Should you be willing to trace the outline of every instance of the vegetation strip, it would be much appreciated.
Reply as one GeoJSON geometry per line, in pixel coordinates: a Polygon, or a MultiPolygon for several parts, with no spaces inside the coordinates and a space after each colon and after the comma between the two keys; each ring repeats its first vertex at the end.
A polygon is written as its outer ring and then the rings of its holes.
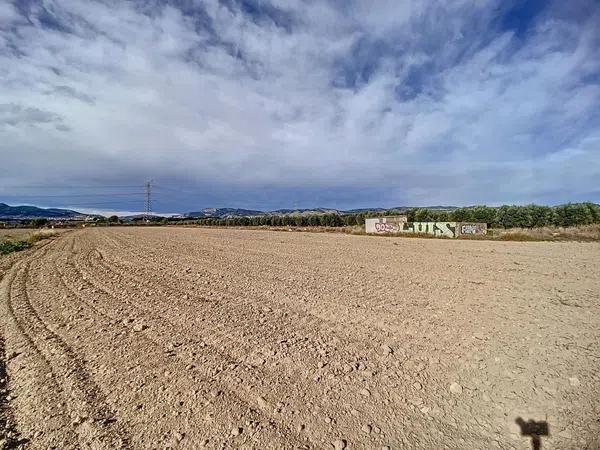
{"type": "Polygon", "coordinates": [[[16,251],[20,251],[31,247],[32,243],[25,241],[6,241],[4,242],[0,242],[0,254],[5,255],[16,251]]]}
{"type": "MultiPolygon", "coordinates": [[[[432,208],[407,208],[353,212],[337,212],[313,214],[264,214],[252,216],[243,216],[200,218],[189,217],[179,218],[172,218],[153,216],[150,220],[155,223],[164,224],[194,224],[208,226],[262,226],[333,227],[364,226],[365,218],[401,215],[407,215],[407,222],[485,222],[489,228],[535,228],[551,226],[566,227],[596,224],[600,222],[600,205],[587,202],[585,203],[571,203],[553,207],[536,205],[506,205],[495,207],[482,205],[459,208],[446,207],[432,208]]],[[[120,219],[116,216],[109,218],[108,223],[119,223],[120,219]]]]}

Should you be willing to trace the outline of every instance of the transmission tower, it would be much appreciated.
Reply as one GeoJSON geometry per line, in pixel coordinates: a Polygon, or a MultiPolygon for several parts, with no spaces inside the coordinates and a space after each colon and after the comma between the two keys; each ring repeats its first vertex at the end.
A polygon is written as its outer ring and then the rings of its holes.
{"type": "Polygon", "coordinates": [[[153,181],[149,180],[151,181],[146,182],[145,186],[144,197],[144,204],[145,218],[147,222],[150,218],[150,214],[152,209],[151,196],[151,182],[153,181]]]}

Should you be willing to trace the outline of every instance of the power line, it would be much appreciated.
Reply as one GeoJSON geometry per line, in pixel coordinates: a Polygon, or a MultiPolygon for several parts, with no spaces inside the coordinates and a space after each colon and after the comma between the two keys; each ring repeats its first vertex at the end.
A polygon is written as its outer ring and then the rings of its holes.
{"type": "Polygon", "coordinates": [[[143,186],[139,185],[61,185],[52,184],[50,185],[0,185],[0,189],[120,189],[139,188],[143,186]]]}
{"type": "MultiPolygon", "coordinates": [[[[111,206],[114,207],[115,203],[114,201],[108,201],[104,202],[88,202],[82,203],[62,202],[59,204],[46,204],[45,207],[48,208],[55,208],[62,209],[60,208],[81,207],[111,206]]],[[[131,200],[122,201],[117,204],[121,205],[130,205],[139,207],[139,199],[133,199],[131,200]]],[[[111,208],[114,209],[121,209],[119,208],[111,208]]]]}
{"type": "Polygon", "coordinates": [[[6,197],[29,198],[49,198],[82,197],[99,197],[122,196],[138,196],[144,194],[141,192],[133,192],[129,193],[113,193],[91,194],[24,194],[26,195],[18,194],[0,194],[6,197]]]}
{"type": "Polygon", "coordinates": [[[172,203],[171,198],[175,195],[179,196],[183,194],[196,195],[198,191],[185,189],[178,186],[171,186],[159,184],[155,184],[152,179],[142,185],[138,184],[132,185],[49,185],[45,184],[27,185],[0,185],[0,199],[5,198],[14,202],[22,201],[29,204],[36,203],[42,203],[47,208],[68,208],[75,207],[88,208],[103,207],[111,209],[138,209],[134,206],[139,200],[134,199],[144,195],[144,206],[143,211],[146,217],[150,216],[154,207],[158,204],[166,206],[172,203]],[[28,190],[30,193],[13,194],[15,190],[28,190]],[[43,192],[37,194],[31,193],[32,189],[38,189],[43,192]],[[76,192],[78,191],[95,189],[97,192],[76,192]],[[12,193],[4,192],[11,189],[12,193]]]}
{"type": "Polygon", "coordinates": [[[163,190],[167,190],[173,192],[182,193],[197,194],[198,191],[191,191],[186,189],[169,187],[162,185],[152,184],[153,189],[163,190]]]}

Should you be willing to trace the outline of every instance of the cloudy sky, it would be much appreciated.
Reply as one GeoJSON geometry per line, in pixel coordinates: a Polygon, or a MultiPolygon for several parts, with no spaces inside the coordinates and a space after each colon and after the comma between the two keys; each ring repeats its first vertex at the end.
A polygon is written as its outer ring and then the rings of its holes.
{"type": "Polygon", "coordinates": [[[154,179],[154,211],[173,212],[225,206],[264,209],[319,206],[345,208],[372,206],[497,204],[537,202],[547,204],[586,200],[600,202],[600,3],[595,0],[544,1],[530,0],[379,0],[375,1],[277,0],[99,0],[0,0],[0,202],[135,211],[143,208],[143,183],[154,179]]]}

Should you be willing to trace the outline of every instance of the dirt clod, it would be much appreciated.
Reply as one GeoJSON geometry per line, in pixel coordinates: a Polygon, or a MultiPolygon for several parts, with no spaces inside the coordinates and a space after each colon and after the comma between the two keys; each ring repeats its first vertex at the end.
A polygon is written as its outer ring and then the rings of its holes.
{"type": "Polygon", "coordinates": [[[451,393],[458,395],[462,394],[463,390],[463,389],[461,385],[455,382],[454,382],[450,385],[449,389],[451,393]]]}
{"type": "Polygon", "coordinates": [[[389,346],[387,344],[383,344],[381,348],[384,355],[388,355],[393,353],[393,349],[389,346]]]}
{"type": "Polygon", "coordinates": [[[333,446],[335,450],[342,450],[346,448],[347,444],[346,440],[342,439],[337,439],[339,440],[334,441],[333,446]]]}

